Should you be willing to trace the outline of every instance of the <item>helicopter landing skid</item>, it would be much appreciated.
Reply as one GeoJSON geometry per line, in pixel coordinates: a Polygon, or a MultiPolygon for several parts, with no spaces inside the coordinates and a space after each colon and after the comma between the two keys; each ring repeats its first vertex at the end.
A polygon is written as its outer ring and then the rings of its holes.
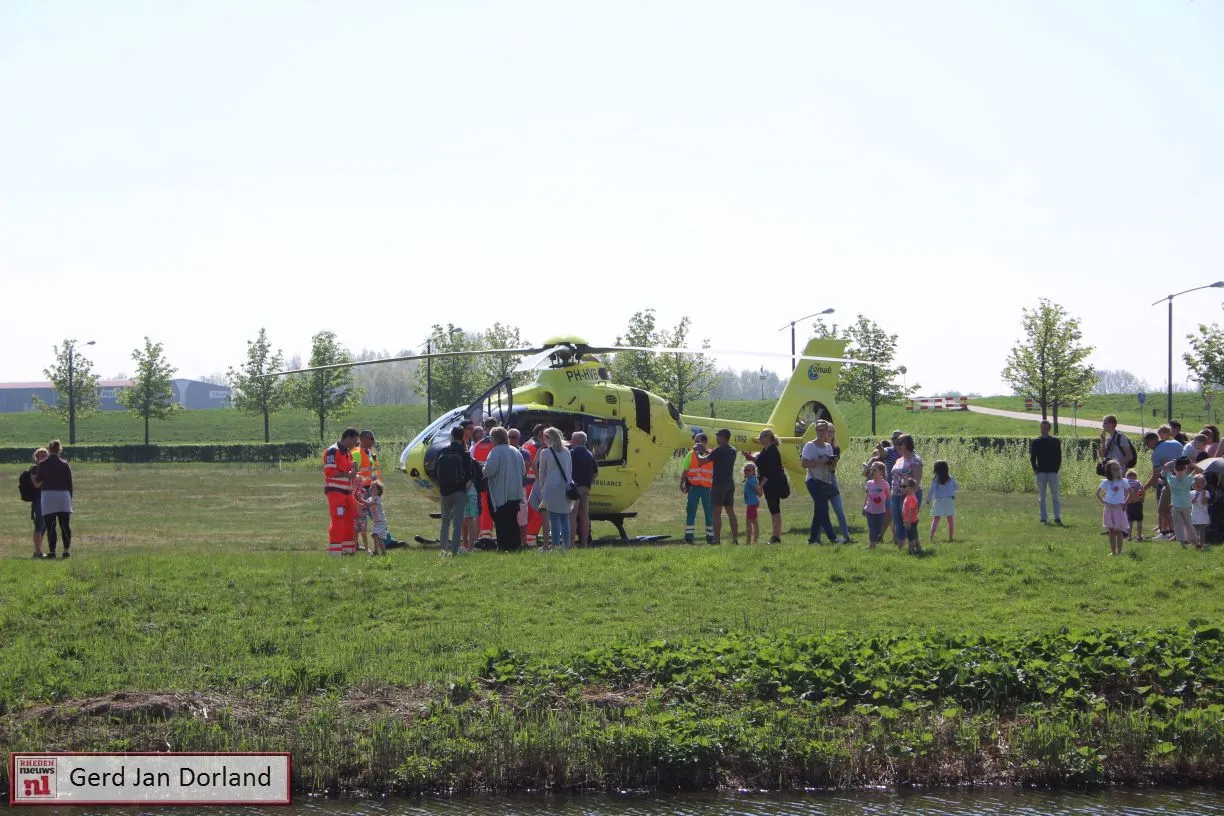
{"type": "Polygon", "coordinates": [[[625,530],[624,523],[627,518],[636,518],[637,512],[606,513],[593,511],[590,515],[590,521],[605,521],[614,525],[619,535],[619,539],[612,539],[610,543],[651,543],[669,539],[669,535],[653,535],[629,537],[625,530]]]}

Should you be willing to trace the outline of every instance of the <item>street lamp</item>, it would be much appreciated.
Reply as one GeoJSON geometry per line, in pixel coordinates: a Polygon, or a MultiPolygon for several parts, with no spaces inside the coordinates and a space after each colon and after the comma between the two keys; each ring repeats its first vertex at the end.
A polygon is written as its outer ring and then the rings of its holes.
{"type": "MultiPolygon", "coordinates": [[[[789,327],[791,331],[792,363],[792,372],[796,367],[796,348],[795,327],[796,323],[816,316],[823,315],[834,314],[834,308],[828,308],[824,310],[789,322],[789,327]]],[[[785,330],[788,325],[784,325],[779,331],[785,330]]]]}
{"type": "MultiPolygon", "coordinates": [[[[69,404],[68,408],[69,416],[69,440],[70,444],[75,444],[75,398],[74,375],[74,356],[76,341],[72,340],[67,342],[68,348],[68,394],[69,404]]],[[[94,345],[96,341],[90,340],[83,345],[90,346],[94,345]]]]}
{"type": "MultiPolygon", "coordinates": [[[[431,366],[432,340],[439,335],[435,332],[430,335],[425,342],[426,346],[427,386],[427,427],[432,421],[432,364],[431,366]]],[[[453,327],[448,330],[450,335],[462,334],[462,329],[458,327],[453,327]]]]}
{"type": "Polygon", "coordinates": [[[1152,305],[1157,305],[1163,300],[1167,300],[1168,304],[1168,362],[1167,403],[1167,421],[1171,421],[1173,417],[1173,384],[1172,380],[1173,364],[1173,299],[1179,295],[1207,288],[1224,288],[1224,281],[1218,281],[1213,283],[1178,292],[1156,301],[1152,305]]]}

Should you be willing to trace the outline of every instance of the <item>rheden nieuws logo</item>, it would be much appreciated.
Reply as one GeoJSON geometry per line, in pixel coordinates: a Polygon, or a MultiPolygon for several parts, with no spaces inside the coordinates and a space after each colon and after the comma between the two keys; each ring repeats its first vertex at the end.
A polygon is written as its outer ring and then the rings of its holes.
{"type": "Polygon", "coordinates": [[[235,805],[291,804],[291,759],[288,753],[15,753],[10,755],[10,805],[60,804],[77,805],[107,805],[153,803],[160,805],[226,804],[235,805]]]}

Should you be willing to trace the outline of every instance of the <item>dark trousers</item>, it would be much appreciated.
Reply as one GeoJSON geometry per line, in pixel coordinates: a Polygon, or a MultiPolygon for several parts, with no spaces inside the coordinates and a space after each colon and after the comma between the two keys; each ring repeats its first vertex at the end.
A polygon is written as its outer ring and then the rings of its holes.
{"type": "Polygon", "coordinates": [[[63,548],[65,552],[69,551],[71,544],[70,512],[58,512],[44,515],[46,526],[46,536],[50,553],[54,553],[57,547],[58,539],[56,525],[58,520],[59,529],[62,533],[63,539],[63,548]]]}
{"type": "Polygon", "coordinates": [[[519,549],[522,545],[518,524],[519,500],[511,500],[493,510],[493,518],[498,549],[502,551],[519,549]]]}
{"type": "Polygon", "coordinates": [[[829,499],[832,486],[813,479],[807,479],[806,485],[814,504],[814,509],[809,536],[809,542],[819,542],[822,529],[828,537],[831,544],[836,538],[831,521],[829,511],[829,499]]]}

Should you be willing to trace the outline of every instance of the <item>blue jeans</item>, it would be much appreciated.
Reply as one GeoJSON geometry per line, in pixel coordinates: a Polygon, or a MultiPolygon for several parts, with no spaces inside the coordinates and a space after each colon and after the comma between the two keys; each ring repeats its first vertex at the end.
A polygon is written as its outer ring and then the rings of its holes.
{"type": "Polygon", "coordinates": [[[884,533],[886,516],[886,513],[867,513],[866,516],[869,533],[869,540],[874,543],[882,542],[884,533]]]}
{"type": "Polygon", "coordinates": [[[550,537],[551,543],[554,549],[568,549],[571,541],[569,519],[569,513],[556,513],[549,510],[550,537]]]}
{"type": "Polygon", "coordinates": [[[1039,505],[1040,519],[1043,523],[1048,520],[1047,511],[1046,488],[1049,487],[1053,498],[1053,513],[1055,520],[1061,520],[1060,495],[1060,480],[1059,473],[1055,472],[1046,473],[1038,472],[1035,474],[1037,490],[1039,497],[1039,505]]]}
{"type": "Polygon", "coordinates": [[[842,538],[848,540],[850,536],[846,516],[844,510],[842,497],[835,477],[833,481],[834,488],[838,488],[838,493],[830,498],[829,502],[837,518],[842,538]]]}
{"type": "Polygon", "coordinates": [[[829,507],[830,499],[827,491],[832,486],[814,479],[807,479],[806,486],[814,504],[814,510],[809,535],[809,543],[818,543],[822,531],[826,534],[831,542],[835,542],[836,538],[829,515],[829,507]]]}

